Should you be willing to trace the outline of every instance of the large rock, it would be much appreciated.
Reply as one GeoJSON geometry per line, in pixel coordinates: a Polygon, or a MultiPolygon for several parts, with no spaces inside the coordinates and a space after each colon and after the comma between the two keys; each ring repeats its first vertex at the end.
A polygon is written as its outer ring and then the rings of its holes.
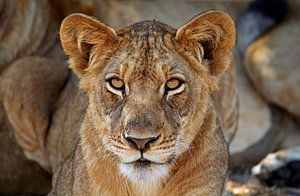
{"type": "Polygon", "coordinates": [[[294,115],[299,119],[300,117],[300,37],[300,30],[299,26],[300,14],[298,10],[300,6],[299,2],[294,1],[291,7],[290,13],[286,21],[250,45],[246,53],[245,60],[245,65],[249,76],[255,86],[268,101],[285,109],[294,115]]]}

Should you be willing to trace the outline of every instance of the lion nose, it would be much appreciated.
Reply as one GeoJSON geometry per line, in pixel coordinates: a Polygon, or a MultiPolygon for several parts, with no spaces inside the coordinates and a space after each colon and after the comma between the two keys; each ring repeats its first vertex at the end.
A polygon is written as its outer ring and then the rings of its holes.
{"type": "Polygon", "coordinates": [[[142,138],[136,138],[128,136],[129,137],[125,137],[126,141],[134,148],[141,151],[149,147],[150,144],[155,142],[159,137],[159,136],[154,137],[142,138]]]}

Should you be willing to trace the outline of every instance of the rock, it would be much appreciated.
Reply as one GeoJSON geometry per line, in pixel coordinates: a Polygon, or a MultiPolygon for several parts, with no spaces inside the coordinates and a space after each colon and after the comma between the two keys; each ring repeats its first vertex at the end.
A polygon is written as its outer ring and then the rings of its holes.
{"type": "Polygon", "coordinates": [[[298,10],[300,7],[300,2],[294,1],[291,6],[290,12],[288,18],[280,25],[256,41],[251,44],[246,53],[245,58],[245,66],[248,74],[251,80],[260,93],[270,102],[279,106],[285,109],[300,119],[300,66],[299,62],[300,58],[300,30],[299,26],[300,14],[298,10]]]}

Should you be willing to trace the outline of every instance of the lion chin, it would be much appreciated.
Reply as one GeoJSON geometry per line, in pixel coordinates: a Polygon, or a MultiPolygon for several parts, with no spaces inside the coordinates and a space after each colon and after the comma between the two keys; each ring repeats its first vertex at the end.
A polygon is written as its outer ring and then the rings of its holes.
{"type": "Polygon", "coordinates": [[[123,175],[133,182],[144,181],[152,181],[157,180],[161,178],[167,177],[169,174],[169,169],[167,165],[165,164],[160,164],[148,161],[142,160],[144,161],[137,161],[129,163],[122,163],[119,165],[119,169],[122,175],[123,175]]]}

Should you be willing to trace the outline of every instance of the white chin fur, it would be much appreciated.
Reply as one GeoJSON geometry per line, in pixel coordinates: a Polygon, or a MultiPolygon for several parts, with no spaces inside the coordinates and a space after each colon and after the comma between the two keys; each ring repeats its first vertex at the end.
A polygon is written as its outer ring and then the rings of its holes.
{"type": "Polygon", "coordinates": [[[140,168],[136,168],[133,164],[120,164],[119,167],[119,169],[121,173],[122,174],[130,180],[134,182],[143,180],[144,181],[151,181],[156,180],[160,178],[167,177],[169,173],[168,172],[168,167],[165,165],[151,165],[151,167],[140,168]]]}

